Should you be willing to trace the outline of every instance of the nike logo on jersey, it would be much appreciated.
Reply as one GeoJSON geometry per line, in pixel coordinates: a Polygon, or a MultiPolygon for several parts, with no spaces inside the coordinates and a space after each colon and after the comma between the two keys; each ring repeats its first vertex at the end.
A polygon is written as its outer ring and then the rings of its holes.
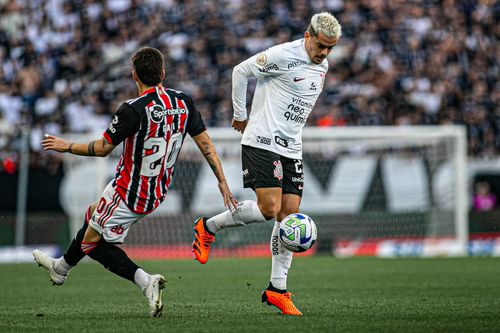
{"type": "Polygon", "coordinates": [[[302,77],[294,77],[293,81],[296,82],[298,82],[304,80],[306,79],[302,77]]]}

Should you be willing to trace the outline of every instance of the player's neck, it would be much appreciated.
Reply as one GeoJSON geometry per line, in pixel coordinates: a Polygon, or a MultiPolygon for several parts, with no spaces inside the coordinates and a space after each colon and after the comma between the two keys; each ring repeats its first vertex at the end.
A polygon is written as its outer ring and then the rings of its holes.
{"type": "Polygon", "coordinates": [[[147,86],[140,84],[137,85],[138,90],[138,94],[139,96],[143,94],[146,91],[156,87],[160,87],[163,85],[159,84],[156,86],[147,86]]]}

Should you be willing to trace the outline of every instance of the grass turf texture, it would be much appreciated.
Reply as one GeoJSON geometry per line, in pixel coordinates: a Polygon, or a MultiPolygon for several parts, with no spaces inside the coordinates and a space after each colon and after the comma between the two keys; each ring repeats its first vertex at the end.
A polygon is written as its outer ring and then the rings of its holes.
{"type": "Polygon", "coordinates": [[[146,271],[164,274],[168,281],[164,294],[165,309],[162,318],[149,318],[146,301],[135,285],[117,277],[95,263],[82,264],[72,271],[65,285],[60,287],[49,285],[47,272],[33,264],[0,265],[0,332],[191,332],[368,332],[498,332],[500,325],[500,258],[428,259],[385,259],[363,258],[342,260],[331,257],[313,257],[294,260],[288,283],[289,289],[296,294],[295,303],[304,314],[303,318],[277,315],[277,310],[260,302],[260,292],[267,286],[271,261],[263,259],[213,259],[203,266],[193,261],[152,261],[140,262],[146,271]]]}

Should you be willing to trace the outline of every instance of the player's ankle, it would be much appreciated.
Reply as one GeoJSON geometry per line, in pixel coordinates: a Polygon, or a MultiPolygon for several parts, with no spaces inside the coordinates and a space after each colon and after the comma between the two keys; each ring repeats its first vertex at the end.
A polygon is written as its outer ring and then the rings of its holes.
{"type": "Polygon", "coordinates": [[[138,268],[134,274],[134,280],[135,284],[139,286],[142,291],[144,291],[148,285],[149,281],[150,275],[140,268],[138,268]]]}
{"type": "Polygon", "coordinates": [[[286,293],[286,289],[279,289],[273,286],[272,282],[269,282],[269,287],[268,285],[267,290],[275,292],[282,294],[286,293]]]}
{"type": "Polygon", "coordinates": [[[207,232],[208,233],[213,236],[214,236],[218,233],[219,229],[213,220],[209,219],[204,219],[203,222],[204,227],[207,232]]]}
{"type": "Polygon", "coordinates": [[[54,258],[54,263],[53,267],[55,271],[59,274],[63,275],[67,275],[73,266],[69,265],[65,260],[63,255],[62,257],[55,259],[54,258]]]}

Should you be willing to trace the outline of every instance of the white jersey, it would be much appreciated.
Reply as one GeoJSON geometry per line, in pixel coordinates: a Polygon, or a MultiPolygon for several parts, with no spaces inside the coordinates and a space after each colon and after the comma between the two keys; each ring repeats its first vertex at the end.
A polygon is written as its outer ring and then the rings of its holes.
{"type": "Polygon", "coordinates": [[[300,39],[295,41],[277,45],[242,62],[234,68],[232,78],[232,95],[235,120],[242,121],[247,119],[246,98],[248,78],[254,77],[258,78],[248,123],[242,138],[241,144],[268,150],[289,158],[296,159],[302,159],[302,129],[322,90],[326,74],[328,70],[328,63],[326,59],[320,64],[316,64],[311,61],[305,49],[305,39],[300,39]]]}

